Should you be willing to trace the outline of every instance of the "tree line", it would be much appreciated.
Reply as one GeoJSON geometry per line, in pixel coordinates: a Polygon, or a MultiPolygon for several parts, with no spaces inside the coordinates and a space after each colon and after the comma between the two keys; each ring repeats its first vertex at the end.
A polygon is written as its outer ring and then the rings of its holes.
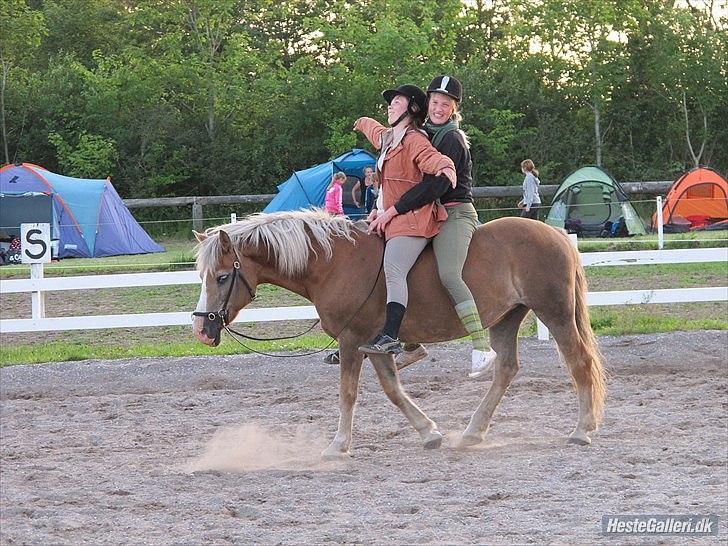
{"type": "Polygon", "coordinates": [[[66,175],[99,178],[110,176],[124,198],[200,195],[273,193],[290,172],[323,162],[353,147],[367,147],[352,130],[353,121],[364,114],[384,120],[381,90],[407,82],[425,86],[433,76],[444,73],[456,76],[464,83],[463,127],[470,137],[476,185],[520,184],[519,161],[531,157],[540,169],[543,183],[558,183],[579,165],[600,164],[619,180],[670,180],[689,167],[705,163],[724,173],[728,170],[728,17],[721,1],[605,0],[4,0],[0,5],[0,122],[2,162],[31,162],[66,175]]]}

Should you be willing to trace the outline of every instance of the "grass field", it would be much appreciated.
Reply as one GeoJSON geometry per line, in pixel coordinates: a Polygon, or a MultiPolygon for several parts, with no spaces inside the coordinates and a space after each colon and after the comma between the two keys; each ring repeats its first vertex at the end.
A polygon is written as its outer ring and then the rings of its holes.
{"type": "MultiPolygon", "coordinates": [[[[159,327],[13,334],[2,334],[0,341],[0,365],[66,360],[201,355],[243,353],[249,351],[225,334],[219,347],[212,349],[199,344],[191,336],[189,327],[159,327]]],[[[118,313],[163,312],[193,310],[200,292],[197,285],[170,286],[54,292],[46,294],[46,313],[52,317],[118,313]]],[[[610,335],[704,329],[728,329],[728,302],[715,303],[600,307],[591,309],[592,324],[597,334],[610,335]]],[[[586,268],[590,291],[713,286],[726,286],[728,282],[728,263],[651,266],[596,267],[586,268]]],[[[45,267],[45,277],[76,275],[122,273],[141,271],[189,270],[194,267],[193,242],[176,239],[162,242],[168,251],[158,254],[92,259],[64,260],[45,267]]],[[[275,342],[245,344],[259,351],[319,350],[333,341],[317,328],[310,333],[297,339],[275,342]]],[[[261,286],[254,307],[268,307],[309,304],[303,298],[277,287],[261,286]]],[[[247,332],[258,337],[289,335],[305,330],[310,323],[305,320],[240,326],[247,332]]],[[[7,294],[0,300],[0,317],[5,318],[30,318],[30,294],[7,294]]],[[[724,233],[715,232],[696,240],[690,237],[696,234],[670,235],[669,249],[677,245],[725,246],[724,233]]],[[[584,240],[580,242],[580,251],[614,250],[613,240],[584,240]]],[[[28,277],[28,267],[2,267],[0,279],[28,277]]],[[[626,241],[636,249],[648,249],[656,247],[648,236],[641,239],[633,238],[626,241]]],[[[531,314],[523,324],[521,335],[534,335],[535,323],[531,314]]]]}

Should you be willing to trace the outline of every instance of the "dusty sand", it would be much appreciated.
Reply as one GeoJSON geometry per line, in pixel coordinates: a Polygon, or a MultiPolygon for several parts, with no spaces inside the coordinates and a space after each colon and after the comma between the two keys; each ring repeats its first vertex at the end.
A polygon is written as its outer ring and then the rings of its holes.
{"type": "Polygon", "coordinates": [[[356,417],[353,456],[344,462],[321,462],[318,455],[333,437],[338,417],[338,368],[321,362],[321,355],[287,359],[253,356],[92,361],[11,367],[0,370],[1,463],[0,543],[7,544],[488,543],[608,543],[726,544],[728,493],[728,332],[709,331],[600,339],[612,378],[604,423],[588,448],[564,444],[576,420],[576,399],[565,370],[560,367],[553,342],[521,339],[522,369],[495,416],[488,439],[482,446],[459,451],[452,446],[490,382],[466,379],[467,344],[432,345],[428,359],[402,372],[407,390],[447,435],[441,450],[423,451],[417,434],[382,393],[370,365],[364,365],[356,417]],[[687,540],[679,537],[605,537],[600,534],[602,514],[718,514],[720,518],[719,536],[687,540]]]}

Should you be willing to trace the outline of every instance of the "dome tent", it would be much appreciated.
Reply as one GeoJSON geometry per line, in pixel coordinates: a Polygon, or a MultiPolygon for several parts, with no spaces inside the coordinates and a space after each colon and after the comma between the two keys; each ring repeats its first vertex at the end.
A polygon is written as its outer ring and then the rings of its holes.
{"type": "Polygon", "coordinates": [[[304,170],[294,172],[289,179],[278,186],[279,193],[265,208],[262,212],[273,212],[323,206],[327,187],[334,173],[340,171],[344,172],[348,176],[343,188],[343,203],[345,213],[349,215],[360,215],[364,214],[364,209],[355,207],[351,199],[351,189],[356,183],[363,180],[363,171],[365,167],[374,167],[377,159],[368,152],[362,149],[353,149],[332,160],[304,170]]]}
{"type": "Polygon", "coordinates": [[[60,258],[71,257],[96,257],[161,252],[165,249],[157,244],[144,230],[133,217],[108,179],[79,179],[56,174],[36,165],[25,163],[18,165],[9,164],[0,169],[0,230],[9,235],[19,234],[21,223],[49,223],[51,227],[51,238],[58,250],[53,254],[60,258]]]}
{"type": "MultiPolygon", "coordinates": [[[[707,167],[698,167],[684,173],[673,183],[665,199],[662,212],[664,231],[669,233],[700,229],[728,228],[728,181],[716,171],[707,167]]],[[[652,225],[653,229],[657,229],[657,215],[653,214],[652,225]]]]}
{"type": "Polygon", "coordinates": [[[579,233],[588,236],[599,236],[609,221],[613,223],[623,218],[629,235],[646,235],[645,226],[620,185],[605,171],[597,166],[585,166],[568,175],[557,189],[552,201],[551,208],[545,222],[556,227],[564,228],[568,225],[578,226],[579,233]]]}

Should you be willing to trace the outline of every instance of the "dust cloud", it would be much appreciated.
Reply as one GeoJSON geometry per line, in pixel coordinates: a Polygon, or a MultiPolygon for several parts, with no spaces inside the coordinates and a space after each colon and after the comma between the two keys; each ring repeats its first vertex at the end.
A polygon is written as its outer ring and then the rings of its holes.
{"type": "Polygon", "coordinates": [[[239,427],[228,427],[218,430],[208,443],[204,452],[188,464],[184,470],[191,472],[217,471],[221,472],[242,473],[251,471],[275,469],[280,470],[295,470],[314,469],[322,466],[320,454],[326,446],[323,434],[320,430],[299,426],[293,435],[275,432],[257,423],[250,423],[239,427]]]}

